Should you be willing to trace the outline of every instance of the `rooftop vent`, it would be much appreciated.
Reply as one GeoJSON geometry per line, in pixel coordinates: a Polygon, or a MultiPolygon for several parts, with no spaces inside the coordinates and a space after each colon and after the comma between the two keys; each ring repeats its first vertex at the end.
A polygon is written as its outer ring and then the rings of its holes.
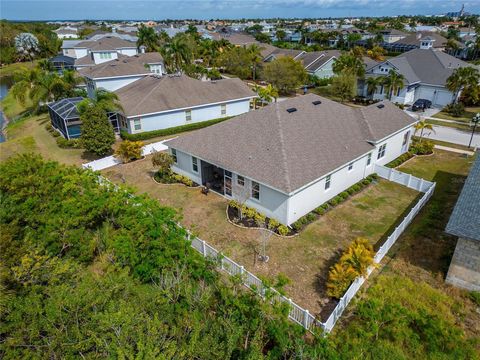
{"type": "Polygon", "coordinates": [[[322,103],[320,100],[315,100],[317,101],[313,101],[312,104],[314,105],[318,105],[322,103]]]}
{"type": "Polygon", "coordinates": [[[385,105],[384,104],[380,104],[376,106],[378,107],[377,108],[381,109],[385,107],[385,105]]]}
{"type": "Polygon", "coordinates": [[[295,108],[289,108],[285,110],[289,113],[297,112],[296,111],[298,110],[295,108]]]}

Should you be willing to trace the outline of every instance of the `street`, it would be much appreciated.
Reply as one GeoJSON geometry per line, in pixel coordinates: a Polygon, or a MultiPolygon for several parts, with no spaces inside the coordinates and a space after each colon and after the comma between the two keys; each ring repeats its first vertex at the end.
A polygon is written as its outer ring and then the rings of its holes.
{"type": "MultiPolygon", "coordinates": [[[[471,136],[471,132],[467,132],[448,127],[443,126],[433,125],[434,133],[433,131],[425,130],[423,136],[424,138],[428,138],[434,140],[438,140],[468,146],[471,136]]],[[[473,137],[472,143],[471,147],[480,147],[480,134],[476,133],[473,137]]]]}

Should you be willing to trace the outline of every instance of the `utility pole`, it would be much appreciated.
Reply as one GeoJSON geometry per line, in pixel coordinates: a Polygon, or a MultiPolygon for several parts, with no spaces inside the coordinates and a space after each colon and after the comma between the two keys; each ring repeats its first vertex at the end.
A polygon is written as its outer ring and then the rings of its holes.
{"type": "Polygon", "coordinates": [[[474,123],[471,136],[469,143],[468,148],[470,148],[477,125],[480,121],[480,113],[477,113],[472,119],[473,125],[474,123]]]}

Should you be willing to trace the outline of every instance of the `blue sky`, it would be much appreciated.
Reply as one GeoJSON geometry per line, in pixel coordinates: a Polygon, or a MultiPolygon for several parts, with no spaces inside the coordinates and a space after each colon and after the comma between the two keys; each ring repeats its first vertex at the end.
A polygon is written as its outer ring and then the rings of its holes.
{"type": "Polygon", "coordinates": [[[480,14],[480,1],[476,0],[351,0],[240,0],[233,1],[227,0],[209,0],[205,1],[197,0],[158,0],[154,1],[134,0],[105,0],[101,1],[93,0],[0,0],[0,18],[17,20],[90,19],[152,19],[157,20],[169,18],[174,19],[193,18],[197,19],[259,17],[308,17],[379,16],[409,14],[441,14],[446,12],[459,10],[463,2],[467,11],[480,14]]]}

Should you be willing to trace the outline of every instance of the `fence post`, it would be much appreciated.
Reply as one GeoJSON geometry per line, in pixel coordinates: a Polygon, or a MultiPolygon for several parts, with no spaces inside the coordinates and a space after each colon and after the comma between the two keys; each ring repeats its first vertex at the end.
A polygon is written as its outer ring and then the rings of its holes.
{"type": "Polygon", "coordinates": [[[242,264],[240,267],[240,275],[243,281],[244,267],[242,264]]]}
{"type": "Polygon", "coordinates": [[[391,169],[390,167],[389,172],[388,178],[391,182],[393,177],[393,175],[392,177],[393,171],[392,167],[391,169]]]}
{"type": "Polygon", "coordinates": [[[410,188],[411,186],[411,182],[412,176],[410,173],[408,176],[407,187],[410,188]]]}
{"type": "Polygon", "coordinates": [[[304,311],[304,322],[303,324],[304,328],[308,330],[308,324],[309,312],[306,308],[304,311]]]}
{"type": "Polygon", "coordinates": [[[422,192],[423,192],[423,188],[424,182],[423,178],[420,178],[420,187],[419,191],[422,192]]]}
{"type": "Polygon", "coordinates": [[[204,240],[201,240],[202,248],[202,254],[205,258],[206,256],[206,245],[204,240]]]}

